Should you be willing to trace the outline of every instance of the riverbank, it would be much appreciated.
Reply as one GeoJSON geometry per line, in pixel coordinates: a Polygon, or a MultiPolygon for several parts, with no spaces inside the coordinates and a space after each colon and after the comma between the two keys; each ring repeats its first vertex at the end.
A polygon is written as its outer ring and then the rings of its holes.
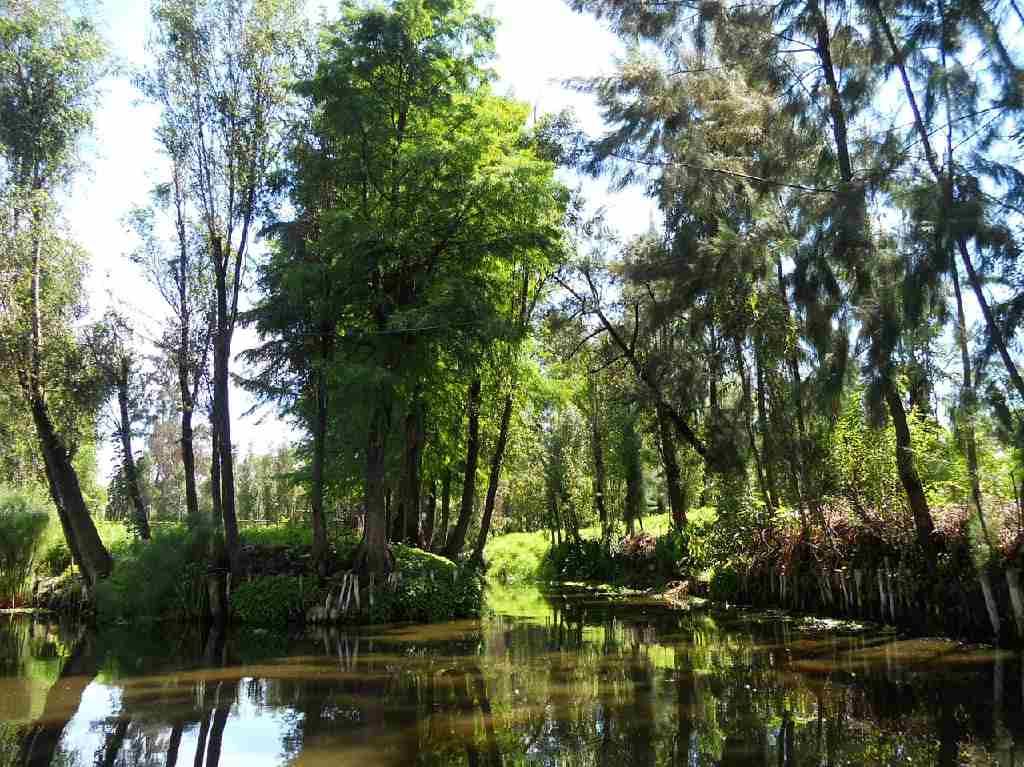
{"type": "MultiPolygon", "coordinates": [[[[332,535],[326,576],[313,570],[311,532],[305,527],[277,526],[243,530],[239,569],[230,576],[228,587],[229,620],[258,627],[312,624],[352,625],[404,621],[443,621],[480,615],[482,600],[482,576],[477,572],[442,557],[413,547],[393,545],[394,569],[385,580],[357,576],[349,568],[359,541],[353,535],[332,535]]],[[[210,614],[208,584],[211,567],[209,542],[203,530],[190,531],[180,525],[155,528],[152,541],[123,541],[112,547],[114,570],[91,596],[70,562],[58,575],[44,570],[37,574],[25,606],[106,624],[163,621],[205,621],[210,614]]]]}
{"type": "Polygon", "coordinates": [[[598,528],[581,530],[578,538],[553,542],[546,532],[516,533],[495,538],[487,547],[488,579],[501,583],[572,581],[638,588],[682,601],[693,595],[719,602],[790,610],[801,614],[879,622],[919,635],[941,635],[1008,646],[1024,646],[1024,598],[1020,571],[1010,553],[1015,547],[987,548],[982,557],[969,518],[961,512],[943,515],[929,553],[898,537],[906,533],[897,526],[830,524],[827,534],[803,538],[795,528],[767,528],[745,546],[721,545],[722,526],[713,510],[703,509],[691,518],[683,534],[670,529],[667,514],[645,520],[646,530],[631,536],[618,535],[602,542],[598,528]]]}

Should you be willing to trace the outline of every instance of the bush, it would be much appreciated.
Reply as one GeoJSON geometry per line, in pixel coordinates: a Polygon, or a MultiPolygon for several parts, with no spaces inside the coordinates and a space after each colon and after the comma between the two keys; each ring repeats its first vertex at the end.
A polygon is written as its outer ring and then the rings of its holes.
{"type": "Polygon", "coordinates": [[[576,580],[614,580],[621,575],[618,564],[599,540],[583,540],[578,543],[570,541],[565,541],[551,548],[546,555],[541,572],[548,578],[554,580],[565,578],[576,580]]]}
{"type": "Polygon", "coordinates": [[[264,626],[281,626],[291,622],[301,622],[304,618],[306,610],[323,597],[314,579],[282,575],[256,577],[236,587],[229,596],[232,615],[242,623],[264,626]]]}
{"type": "Polygon", "coordinates": [[[72,564],[72,555],[65,541],[58,541],[46,547],[36,566],[36,572],[40,575],[47,577],[56,577],[64,573],[72,564]]]}
{"type": "Polygon", "coordinates": [[[151,541],[125,541],[113,547],[114,567],[111,576],[99,584],[96,595],[98,617],[104,621],[127,619],[174,617],[203,618],[207,613],[207,596],[206,583],[208,530],[201,528],[191,531],[183,526],[156,527],[151,541]]]}
{"type": "Polygon", "coordinates": [[[713,600],[720,601],[730,601],[734,600],[739,591],[740,582],[739,577],[735,570],[729,566],[724,566],[713,573],[709,587],[709,595],[713,600]]]}
{"type": "Polygon", "coordinates": [[[398,586],[394,591],[379,590],[369,617],[372,622],[408,621],[436,622],[480,615],[484,590],[480,572],[466,566],[457,566],[448,559],[416,548],[397,545],[392,548],[395,557],[396,571],[400,579],[398,586]]]}
{"type": "Polygon", "coordinates": [[[32,573],[34,561],[49,522],[49,517],[44,506],[30,495],[15,489],[0,489],[0,606],[15,604],[22,596],[29,577],[32,573]]]}

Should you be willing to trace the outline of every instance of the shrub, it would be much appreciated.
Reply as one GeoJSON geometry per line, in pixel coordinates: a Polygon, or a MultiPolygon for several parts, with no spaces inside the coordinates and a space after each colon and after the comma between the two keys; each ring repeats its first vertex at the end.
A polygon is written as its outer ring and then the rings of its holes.
{"type": "Polygon", "coordinates": [[[49,577],[55,577],[64,573],[72,564],[72,555],[65,541],[57,541],[46,547],[36,566],[36,572],[41,575],[49,577]]]}
{"type": "Polygon", "coordinates": [[[113,548],[114,568],[111,576],[99,584],[96,595],[98,616],[102,620],[174,617],[202,618],[207,614],[207,598],[206,583],[208,530],[204,528],[190,531],[183,526],[168,526],[154,529],[152,541],[124,541],[113,548]]]}
{"type": "Polygon", "coordinates": [[[0,606],[16,603],[23,594],[28,579],[31,574],[36,555],[49,522],[49,516],[41,503],[26,493],[15,489],[0,489],[0,606]]]}
{"type": "Polygon", "coordinates": [[[457,566],[446,558],[415,548],[397,545],[393,549],[400,582],[394,591],[380,590],[370,614],[372,622],[408,620],[415,621],[435,622],[479,615],[482,603],[483,586],[480,572],[466,566],[457,566]]]}
{"type": "Polygon", "coordinates": [[[716,601],[733,601],[739,592],[739,577],[735,570],[729,566],[724,566],[713,573],[709,587],[709,596],[716,601]]]}
{"type": "Polygon", "coordinates": [[[242,623],[264,626],[281,626],[291,622],[301,622],[304,618],[306,610],[323,596],[312,578],[281,575],[256,577],[236,587],[229,596],[232,615],[242,623]]]}

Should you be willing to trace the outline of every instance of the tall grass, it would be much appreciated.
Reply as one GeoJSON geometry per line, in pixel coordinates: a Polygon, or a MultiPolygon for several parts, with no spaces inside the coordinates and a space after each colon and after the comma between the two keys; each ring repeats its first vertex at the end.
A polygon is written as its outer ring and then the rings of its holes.
{"type": "Polygon", "coordinates": [[[0,607],[16,606],[22,602],[29,584],[29,580],[38,553],[50,520],[45,507],[39,500],[29,493],[13,488],[0,487],[0,607]]]}

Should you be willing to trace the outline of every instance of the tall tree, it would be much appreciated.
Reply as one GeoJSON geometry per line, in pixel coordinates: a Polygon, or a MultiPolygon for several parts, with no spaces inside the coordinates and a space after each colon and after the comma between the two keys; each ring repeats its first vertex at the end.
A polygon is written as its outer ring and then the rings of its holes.
{"type": "Polygon", "coordinates": [[[54,195],[71,180],[76,164],[76,150],[83,133],[90,127],[97,83],[105,70],[106,48],[91,23],[85,18],[71,19],[60,2],[42,0],[0,4],[0,236],[4,279],[0,280],[0,369],[15,372],[27,409],[31,412],[51,494],[69,546],[91,588],[111,571],[111,561],[90,516],[72,460],[76,448],[74,432],[61,426],[60,410],[81,411],[87,420],[95,415],[101,388],[89,366],[73,325],[82,315],[81,279],[86,256],[60,232],[54,195]]]}
{"type": "Polygon", "coordinates": [[[306,25],[300,0],[231,0],[227,2],[193,2],[189,0],[159,0],[152,8],[153,32],[150,47],[155,63],[143,79],[148,95],[162,107],[161,135],[175,157],[183,157],[182,179],[205,236],[206,255],[212,267],[214,307],[212,424],[219,453],[220,505],[228,557],[234,563],[238,554],[238,531],[236,511],[229,378],[232,340],[237,320],[250,242],[270,189],[270,179],[291,100],[289,86],[306,25]]]}
{"type": "MultiPolygon", "coordinates": [[[[393,429],[414,409],[416,393],[442,377],[472,378],[483,349],[496,333],[494,317],[505,263],[526,248],[541,248],[558,237],[560,207],[551,164],[537,157],[524,137],[525,107],[491,95],[487,69],[493,25],[489,18],[472,12],[469,2],[400,0],[389,7],[347,8],[332,29],[315,77],[301,85],[300,92],[310,100],[312,120],[295,151],[298,179],[291,199],[302,220],[317,225],[316,249],[331,255],[339,345],[336,383],[347,395],[338,402],[351,426],[365,429],[363,486],[366,523],[356,566],[367,573],[387,570],[386,469],[393,429]],[[352,407],[354,391],[367,406],[352,407]]],[[[410,529],[418,513],[413,496],[417,458],[408,450],[422,432],[405,428],[407,522],[410,529]]]]}

